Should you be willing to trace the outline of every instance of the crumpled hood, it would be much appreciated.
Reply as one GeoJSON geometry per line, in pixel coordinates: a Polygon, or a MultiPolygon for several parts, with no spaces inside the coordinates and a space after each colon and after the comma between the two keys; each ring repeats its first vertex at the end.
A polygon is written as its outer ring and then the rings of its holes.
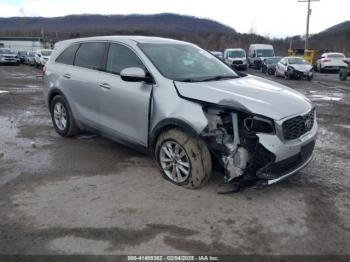
{"type": "Polygon", "coordinates": [[[277,120],[290,116],[304,113],[311,110],[312,106],[308,99],[297,91],[280,84],[258,77],[248,75],[248,76],[235,79],[216,81],[189,83],[175,81],[175,85],[179,93],[183,97],[234,108],[240,110],[245,110],[277,120]]]}
{"type": "Polygon", "coordinates": [[[312,68],[312,66],[310,65],[296,64],[292,64],[294,65],[289,65],[291,66],[296,70],[302,72],[307,72],[311,70],[312,68]]]}

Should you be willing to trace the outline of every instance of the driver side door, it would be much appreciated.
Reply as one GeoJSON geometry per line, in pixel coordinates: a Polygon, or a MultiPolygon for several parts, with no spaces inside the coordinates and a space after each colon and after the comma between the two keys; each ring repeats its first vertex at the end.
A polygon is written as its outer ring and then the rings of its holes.
{"type": "Polygon", "coordinates": [[[152,88],[152,84],[148,84],[144,82],[127,82],[121,79],[120,73],[123,69],[131,67],[138,67],[143,69],[147,72],[146,68],[135,52],[125,45],[117,43],[110,43],[107,56],[106,67],[106,71],[100,81],[99,86],[100,87],[99,96],[100,120],[101,132],[109,136],[145,146],[147,146],[148,138],[148,127],[150,104],[150,100],[152,88]]]}
{"type": "Polygon", "coordinates": [[[276,69],[279,75],[284,75],[284,74],[286,70],[286,59],[284,58],[282,59],[278,62],[278,63],[276,67],[276,69]]]}

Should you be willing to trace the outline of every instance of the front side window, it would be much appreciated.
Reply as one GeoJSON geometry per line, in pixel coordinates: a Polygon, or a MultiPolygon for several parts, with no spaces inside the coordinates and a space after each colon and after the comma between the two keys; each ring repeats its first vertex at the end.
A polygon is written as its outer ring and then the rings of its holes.
{"type": "Polygon", "coordinates": [[[65,49],[59,56],[56,60],[56,62],[71,65],[73,65],[76,52],[79,46],[79,44],[75,44],[65,49]]]}
{"type": "Polygon", "coordinates": [[[172,80],[189,82],[204,81],[213,78],[231,78],[238,77],[238,75],[226,65],[206,51],[192,45],[180,44],[155,44],[146,43],[138,45],[159,71],[162,75],[172,80]]]}
{"type": "Polygon", "coordinates": [[[121,71],[126,68],[133,67],[138,67],[147,70],[141,61],[132,50],[125,46],[120,44],[111,43],[109,48],[107,60],[106,71],[112,73],[116,74],[120,74],[121,71]]]}
{"type": "Polygon", "coordinates": [[[90,43],[82,43],[76,53],[76,56],[74,64],[81,67],[97,70],[103,70],[103,62],[106,44],[97,42],[94,42],[90,43]]]}

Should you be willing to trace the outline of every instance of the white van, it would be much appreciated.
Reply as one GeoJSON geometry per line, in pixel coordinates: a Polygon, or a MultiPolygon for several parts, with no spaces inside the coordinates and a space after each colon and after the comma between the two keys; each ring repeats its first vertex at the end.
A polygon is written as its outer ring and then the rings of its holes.
{"type": "Polygon", "coordinates": [[[241,69],[246,70],[247,68],[247,60],[246,53],[244,49],[236,48],[232,49],[225,49],[224,54],[224,59],[225,63],[233,68],[237,69],[241,69]]]}
{"type": "Polygon", "coordinates": [[[273,57],[275,56],[273,46],[268,44],[251,44],[249,48],[248,55],[248,59],[249,67],[253,67],[259,69],[261,68],[262,61],[266,58],[273,57]]]}

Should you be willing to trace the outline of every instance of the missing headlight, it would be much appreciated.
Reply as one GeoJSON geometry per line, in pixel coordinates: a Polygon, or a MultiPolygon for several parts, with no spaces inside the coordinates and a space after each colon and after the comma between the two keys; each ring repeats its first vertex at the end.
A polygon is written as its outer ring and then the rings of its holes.
{"type": "Polygon", "coordinates": [[[255,116],[253,117],[252,117],[244,119],[244,125],[248,131],[256,133],[262,133],[273,134],[275,133],[275,129],[273,121],[259,117],[255,116]]]}

